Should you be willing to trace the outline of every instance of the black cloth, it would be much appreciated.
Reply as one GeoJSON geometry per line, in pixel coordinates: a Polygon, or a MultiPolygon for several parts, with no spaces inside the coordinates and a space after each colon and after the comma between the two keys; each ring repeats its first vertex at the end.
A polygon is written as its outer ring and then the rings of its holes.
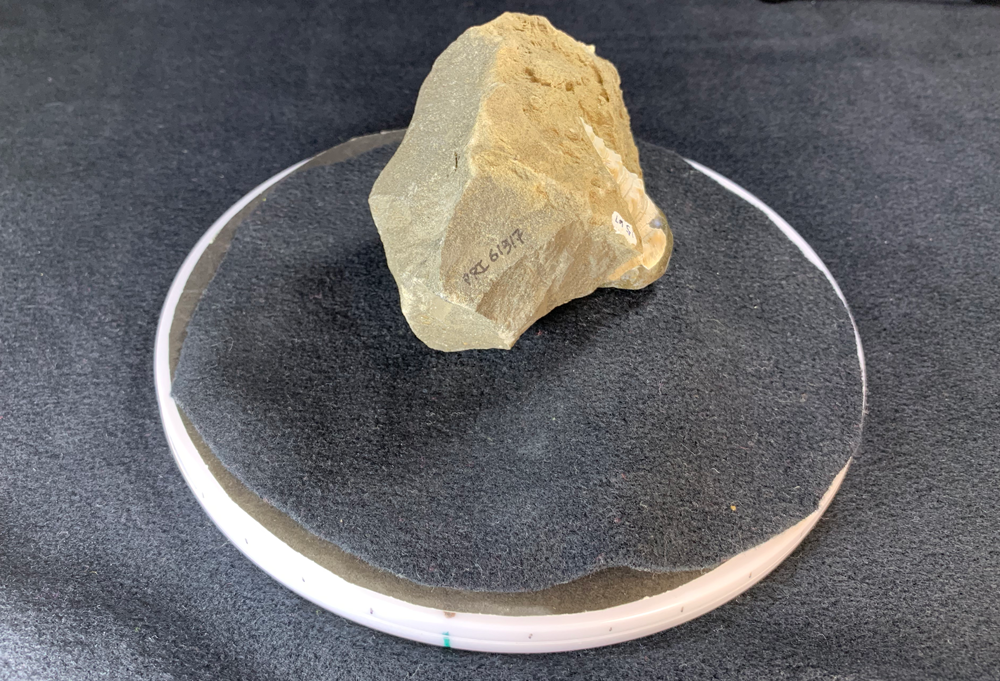
{"type": "Polygon", "coordinates": [[[649,638],[598,650],[543,656],[499,656],[446,651],[385,636],[316,609],[255,568],[214,528],[184,484],[161,433],[151,371],[153,336],[162,299],[183,258],[212,221],[248,190],[275,172],[352,136],[406,126],[420,84],[436,55],[466,27],[490,20],[502,9],[493,4],[207,3],[180,0],[168,3],[0,3],[0,280],[0,676],[13,679],[533,678],[992,679],[999,674],[996,491],[1000,485],[1000,281],[1000,118],[1000,9],[981,5],[877,2],[764,3],[516,3],[503,7],[540,13],[617,64],[636,135],[699,161],[749,188],[798,229],[829,266],[855,311],[868,356],[870,402],[861,454],[828,514],[797,552],[768,578],[735,601],[693,622],[649,638]]]}
{"type": "Polygon", "coordinates": [[[240,227],[190,322],[173,385],[173,396],[224,466],[254,492],[319,536],[378,567],[422,584],[480,591],[536,591],[615,565],[662,572],[709,568],[782,532],[810,514],[858,445],[862,428],[862,380],[855,335],[848,311],[823,273],[760,211],[665,149],[639,142],[647,190],[669,218],[676,240],[668,275],[641,291],[603,289],[559,308],[528,329],[513,349],[444,353],[427,348],[410,330],[400,310],[399,295],[364,197],[398,145],[382,147],[341,163],[302,170],[281,181],[240,227]]]}

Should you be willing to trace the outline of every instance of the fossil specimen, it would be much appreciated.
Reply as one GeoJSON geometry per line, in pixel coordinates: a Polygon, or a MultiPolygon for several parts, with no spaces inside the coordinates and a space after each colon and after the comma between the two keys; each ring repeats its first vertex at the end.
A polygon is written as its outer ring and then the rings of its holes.
{"type": "Polygon", "coordinates": [[[659,278],[667,268],[673,240],[665,217],[646,193],[616,69],[593,50],[553,27],[544,17],[507,13],[486,24],[469,29],[439,56],[419,93],[413,118],[402,143],[375,183],[368,200],[399,290],[403,313],[415,334],[430,347],[446,351],[476,348],[510,348],[533,322],[566,301],[592,293],[597,287],[642,288],[659,278]]]}

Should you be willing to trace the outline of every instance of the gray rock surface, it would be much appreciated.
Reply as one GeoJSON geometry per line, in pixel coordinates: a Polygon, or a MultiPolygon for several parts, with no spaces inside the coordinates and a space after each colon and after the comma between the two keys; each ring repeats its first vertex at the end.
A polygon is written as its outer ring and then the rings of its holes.
{"type": "Polygon", "coordinates": [[[507,13],[484,25],[467,30],[441,54],[421,88],[414,115],[403,143],[374,185],[369,201],[399,291],[402,310],[414,333],[431,348],[449,351],[483,348],[510,348],[533,322],[564,302],[592,293],[597,287],[641,288],[661,277],[670,258],[672,239],[665,217],[645,194],[638,157],[615,68],[588,47],[553,27],[546,18],[507,13]]]}

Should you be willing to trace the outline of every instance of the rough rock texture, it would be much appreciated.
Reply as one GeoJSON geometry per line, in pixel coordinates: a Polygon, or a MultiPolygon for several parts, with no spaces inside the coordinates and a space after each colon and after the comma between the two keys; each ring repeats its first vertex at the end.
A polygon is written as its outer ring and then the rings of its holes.
{"type": "Polygon", "coordinates": [[[541,17],[507,13],[484,25],[469,29],[440,55],[421,88],[407,136],[374,185],[368,200],[400,293],[402,311],[415,334],[431,348],[450,351],[477,348],[510,348],[531,324],[557,306],[606,286],[635,289],[648,285],[664,274],[673,245],[666,219],[645,194],[637,152],[615,67],[541,17]]]}

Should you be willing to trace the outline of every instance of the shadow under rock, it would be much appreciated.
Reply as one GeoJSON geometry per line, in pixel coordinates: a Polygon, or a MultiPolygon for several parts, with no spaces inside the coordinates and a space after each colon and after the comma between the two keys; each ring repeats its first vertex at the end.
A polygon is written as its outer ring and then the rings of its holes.
{"type": "MultiPolygon", "coordinates": [[[[512,350],[474,350],[447,353],[429,348],[412,333],[401,311],[397,287],[387,266],[382,246],[373,228],[371,236],[350,247],[317,252],[313,262],[295,270],[280,284],[286,298],[298,303],[267,305],[267,323],[261,323],[262,312],[229,316],[228,337],[238,338],[248,331],[243,324],[255,324],[256,343],[235,345],[256,356],[268,355],[272,360],[264,363],[235,353],[220,353],[219,362],[233,362],[233,367],[220,367],[219,374],[238,382],[231,387],[267,414],[271,429],[287,433],[300,432],[305,417],[320,440],[348,445],[357,438],[367,437],[366,446],[355,448],[359,453],[398,450],[426,454],[462,453],[462,441],[477,432],[477,424],[504,422],[504,413],[523,421],[526,401],[558,399],[559,389],[585,360],[594,336],[646,307],[656,297],[652,286],[638,291],[603,289],[558,307],[527,330],[512,350]],[[333,408],[341,413],[324,424],[313,420],[333,408]],[[237,365],[249,358],[257,371],[239,371],[237,365]]],[[[413,456],[399,456],[387,476],[404,475],[421,461],[413,456]]],[[[338,458],[337,466],[352,468],[351,457],[338,458]]]]}

